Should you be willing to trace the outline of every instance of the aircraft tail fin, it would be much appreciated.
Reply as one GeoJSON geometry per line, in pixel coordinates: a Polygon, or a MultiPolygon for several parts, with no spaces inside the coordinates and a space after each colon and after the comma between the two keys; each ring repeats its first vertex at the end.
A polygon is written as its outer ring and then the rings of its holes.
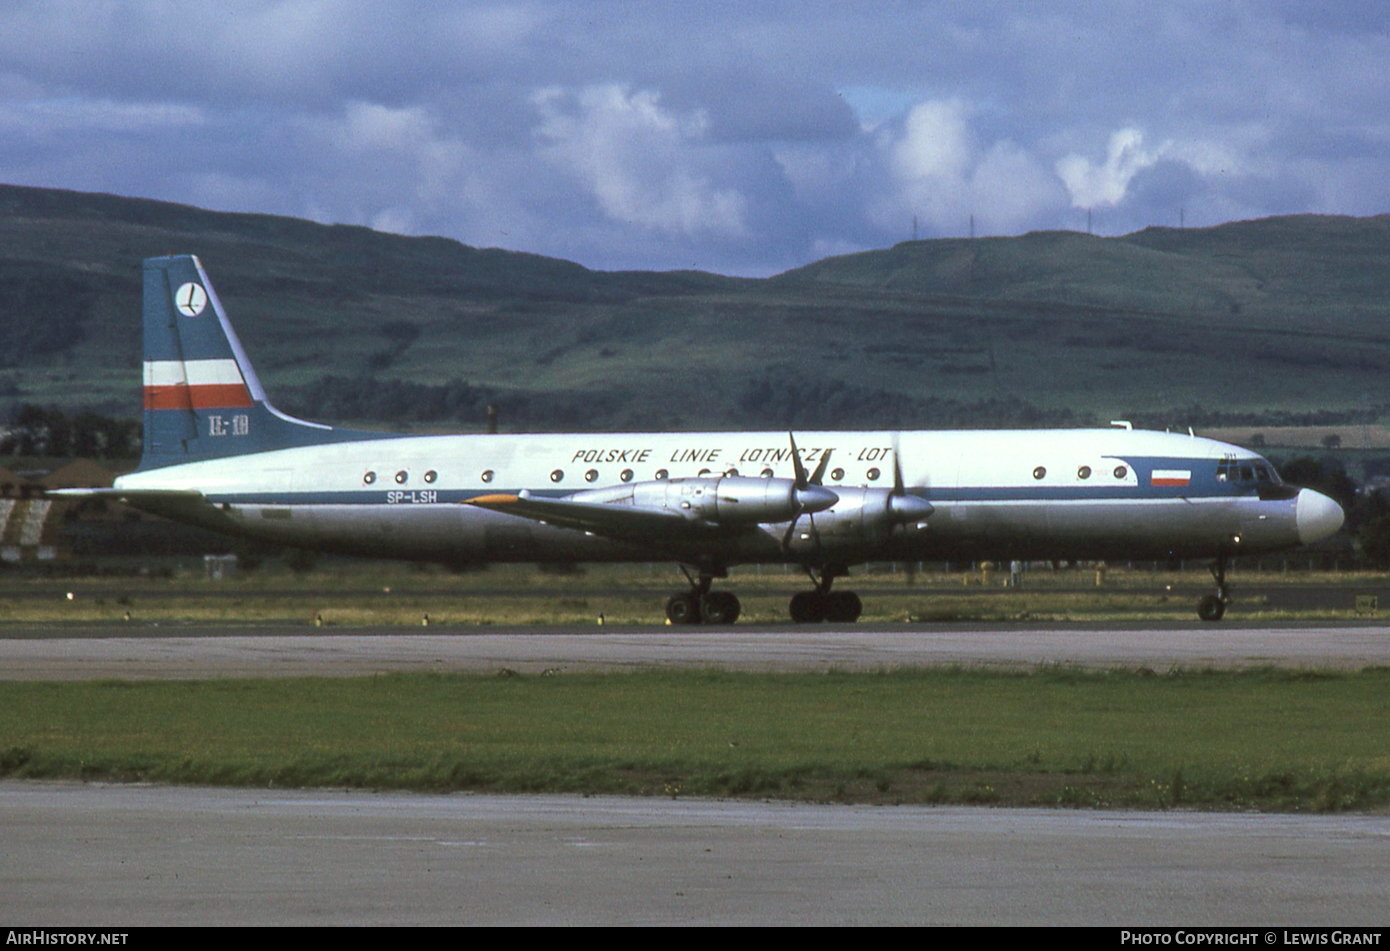
{"type": "Polygon", "coordinates": [[[362,435],[296,419],[277,411],[270,403],[198,258],[191,254],[145,259],[143,277],[143,345],[144,439],[140,470],[262,451],[342,441],[362,435]]]}

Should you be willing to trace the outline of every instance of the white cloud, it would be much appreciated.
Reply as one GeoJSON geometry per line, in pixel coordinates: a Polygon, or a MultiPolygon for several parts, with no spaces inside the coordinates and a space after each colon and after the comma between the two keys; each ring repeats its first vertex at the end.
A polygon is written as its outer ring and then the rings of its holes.
{"type": "Polygon", "coordinates": [[[435,124],[423,107],[394,108],[374,103],[349,102],[340,129],[346,148],[357,150],[379,150],[413,152],[420,146],[432,142],[436,136],[435,124]]]}
{"type": "Polygon", "coordinates": [[[973,197],[973,211],[977,226],[982,233],[1008,234],[1039,227],[1057,227],[1056,211],[1065,203],[1064,187],[1057,177],[1033,155],[1011,140],[994,144],[979,161],[972,174],[970,191],[973,197]]]}
{"type": "Polygon", "coordinates": [[[908,110],[901,122],[883,127],[875,136],[876,145],[886,162],[889,177],[887,190],[874,204],[870,215],[882,228],[902,235],[908,216],[915,220],[921,236],[964,235],[972,223],[979,233],[1012,233],[1049,224],[1049,215],[1064,206],[1065,195],[1058,177],[1024,147],[1010,140],[1000,140],[980,147],[967,105],[959,100],[921,102],[908,110]]]}
{"type": "MultiPolygon", "coordinates": [[[[256,195],[268,184],[282,193],[278,211],[323,222],[357,224],[395,233],[452,235],[472,244],[524,247],[534,244],[544,229],[524,207],[528,176],[535,178],[535,161],[495,144],[488,150],[468,141],[433,105],[392,106],[374,102],[349,101],[334,115],[292,115],[279,125],[274,146],[267,149],[282,157],[283,173],[265,171],[261,182],[226,176],[214,207],[244,209],[247,204],[237,199],[237,188],[246,196],[256,195]]],[[[213,159],[245,164],[222,150],[212,154],[213,159]]]]}
{"type": "Polygon", "coordinates": [[[542,117],[536,131],[550,160],[577,176],[609,219],[671,234],[740,236],[746,233],[746,202],[736,188],[720,187],[711,181],[710,168],[718,158],[701,148],[708,129],[708,117],[698,111],[680,115],[664,108],[655,92],[608,84],[571,91],[552,87],[534,95],[533,103],[542,117]]]}
{"type": "Polygon", "coordinates": [[[1073,208],[1100,208],[1116,206],[1124,200],[1130,183],[1136,174],[1156,164],[1165,152],[1164,146],[1152,151],[1145,148],[1142,131],[1132,126],[1115,131],[1110,137],[1105,161],[1098,165],[1081,155],[1073,153],[1058,160],[1055,167],[1070,192],[1073,208]]]}
{"type": "Polygon", "coordinates": [[[917,105],[907,112],[901,135],[890,143],[890,153],[894,170],[903,182],[927,186],[961,179],[966,173],[971,151],[970,135],[964,113],[964,105],[957,100],[942,102],[926,102],[917,105]]]}

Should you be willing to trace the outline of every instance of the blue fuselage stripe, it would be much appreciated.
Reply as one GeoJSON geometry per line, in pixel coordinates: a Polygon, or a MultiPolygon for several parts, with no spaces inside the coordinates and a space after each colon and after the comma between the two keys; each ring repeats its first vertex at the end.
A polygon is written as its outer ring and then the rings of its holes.
{"type": "MultiPolygon", "coordinates": [[[[1193,491],[1187,487],[1140,488],[1133,486],[1084,488],[1062,487],[1001,487],[946,488],[915,491],[912,495],[936,503],[972,502],[1021,503],[1052,502],[1149,502],[1169,500],[1212,501],[1257,496],[1256,487],[1232,485],[1224,491],[1193,491]]],[[[520,490],[490,488],[483,490],[459,490],[447,489],[244,492],[207,493],[207,500],[215,504],[301,505],[461,504],[477,497],[499,494],[515,494],[520,490]]],[[[569,490],[531,490],[530,495],[540,498],[562,498],[572,494],[569,490]]]]}

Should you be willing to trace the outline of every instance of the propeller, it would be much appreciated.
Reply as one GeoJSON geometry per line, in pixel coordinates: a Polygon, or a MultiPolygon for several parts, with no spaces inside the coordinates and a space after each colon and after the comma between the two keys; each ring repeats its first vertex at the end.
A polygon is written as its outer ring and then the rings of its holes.
{"type": "Polygon", "coordinates": [[[890,517],[896,521],[903,523],[928,517],[934,511],[934,507],[926,500],[918,496],[907,494],[902,473],[899,445],[899,433],[895,431],[892,437],[893,467],[893,486],[888,496],[886,506],[890,517]]]}
{"type": "Polygon", "coordinates": [[[827,450],[822,456],[813,474],[808,475],[797,448],[793,434],[788,432],[794,471],[794,484],[792,492],[794,511],[783,539],[783,551],[790,551],[791,543],[798,519],[803,513],[807,516],[813,540],[818,553],[820,548],[819,537],[814,524],[813,513],[827,509],[839,502],[839,496],[831,490],[824,488],[821,484],[833,450],[827,450]]]}
{"type": "MultiPolygon", "coordinates": [[[[900,524],[927,518],[934,510],[930,503],[918,496],[907,494],[902,473],[899,448],[899,433],[895,430],[892,440],[893,462],[893,485],[885,505],[890,519],[900,524]]],[[[910,559],[907,563],[907,576],[909,586],[915,585],[918,562],[910,559]]]]}

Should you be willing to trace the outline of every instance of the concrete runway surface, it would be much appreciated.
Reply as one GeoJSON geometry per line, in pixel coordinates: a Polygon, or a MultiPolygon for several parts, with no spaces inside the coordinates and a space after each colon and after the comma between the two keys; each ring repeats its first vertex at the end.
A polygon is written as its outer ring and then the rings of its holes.
{"type": "Polygon", "coordinates": [[[37,629],[38,637],[13,629],[0,635],[0,678],[12,679],[177,678],[295,676],[361,676],[390,671],[467,671],[620,670],[654,666],[770,670],[872,669],[906,665],[965,664],[1023,666],[1054,663],[1135,667],[1284,665],[1307,667],[1352,668],[1390,664],[1390,624],[1249,626],[1194,624],[1188,627],[966,625],[858,627],[850,629],[742,626],[674,631],[668,627],[618,632],[597,628],[543,633],[462,629],[448,633],[403,633],[401,628],[306,633],[305,627],[131,626],[116,624],[37,629]]]}
{"type": "MultiPolygon", "coordinates": [[[[0,918],[16,925],[279,924],[674,924],[1385,925],[1390,919],[1390,817],[1110,812],[814,805],[776,803],[201,789],[49,783],[0,783],[0,918]]],[[[72,627],[30,638],[11,628],[0,640],[0,675],[7,679],[69,679],[99,677],[356,676],[390,670],[627,669],[653,665],[799,670],[945,663],[1234,666],[1257,664],[1350,668],[1390,663],[1390,626],[1349,624],[1130,628],[983,626],[896,628],[586,632],[304,633],[304,629],[72,627]]]]}
{"type": "Polygon", "coordinates": [[[776,803],[192,789],[0,782],[0,917],[12,925],[568,925],[1248,925],[1384,925],[1390,872],[1390,817],[1197,814],[808,805],[776,803]]]}

